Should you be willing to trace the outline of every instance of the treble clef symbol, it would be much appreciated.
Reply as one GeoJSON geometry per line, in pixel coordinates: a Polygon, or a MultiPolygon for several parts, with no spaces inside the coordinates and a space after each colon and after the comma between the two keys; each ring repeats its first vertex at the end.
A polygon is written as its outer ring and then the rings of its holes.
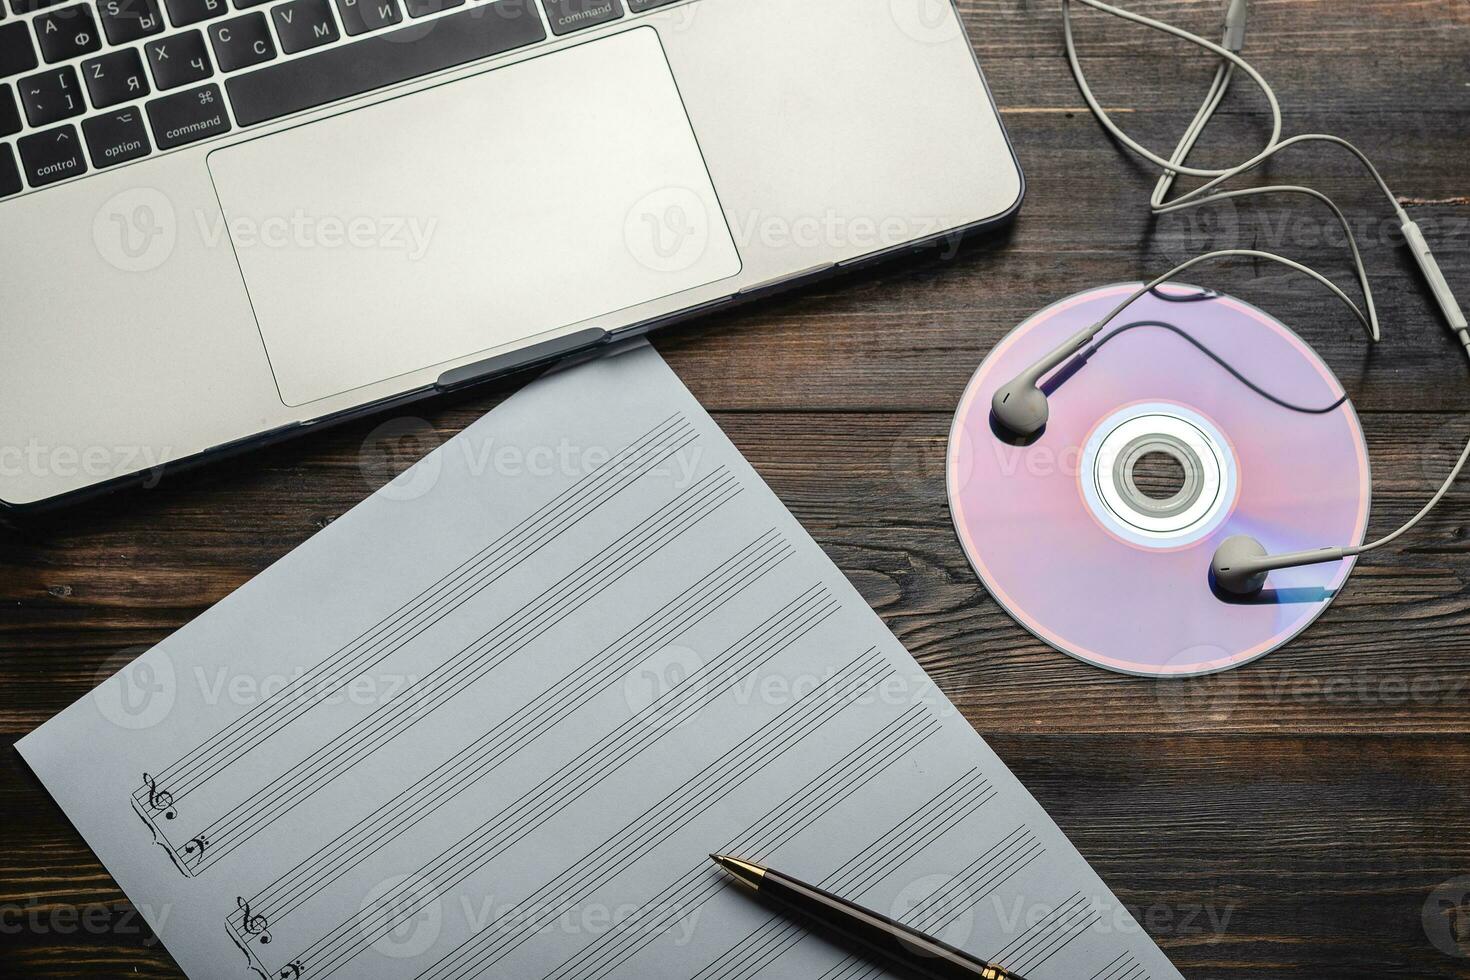
{"type": "Polygon", "coordinates": [[[148,789],[147,804],[152,811],[164,811],[164,818],[170,820],[175,819],[177,815],[172,794],[165,790],[158,790],[154,778],[145,772],[143,777],[148,789]]]}
{"type": "Polygon", "coordinates": [[[282,980],[297,980],[302,974],[304,967],[302,960],[298,959],[290,963],[280,971],[279,976],[282,980]]]}
{"type": "Polygon", "coordinates": [[[247,934],[254,936],[259,936],[261,944],[269,944],[272,940],[269,932],[267,919],[261,915],[252,915],[249,904],[243,897],[237,897],[237,906],[243,914],[242,924],[247,934]]]}

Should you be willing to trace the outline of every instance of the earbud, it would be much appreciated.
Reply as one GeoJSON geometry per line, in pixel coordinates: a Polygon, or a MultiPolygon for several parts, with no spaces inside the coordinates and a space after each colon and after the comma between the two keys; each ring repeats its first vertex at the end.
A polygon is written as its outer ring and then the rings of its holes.
{"type": "Polygon", "coordinates": [[[992,400],[992,410],[997,422],[1014,435],[1028,438],[1040,432],[1049,419],[1049,405],[1047,397],[1037,386],[1035,380],[1026,374],[1013,380],[998,390],[992,400]]]}
{"type": "Polygon", "coordinates": [[[1246,596],[1261,592],[1270,571],[1342,560],[1359,551],[1340,548],[1330,548],[1271,556],[1260,542],[1250,536],[1234,536],[1224,541],[1216,551],[1211,563],[1211,570],[1220,589],[1236,595],[1246,596]]]}
{"type": "Polygon", "coordinates": [[[1078,332],[1057,348],[1031,365],[996,391],[992,399],[992,411],[996,421],[1015,436],[1026,438],[1034,436],[1042,430],[1049,418],[1049,406],[1046,394],[1040,390],[1039,383],[1042,378],[1080,350],[1102,329],[1105,321],[1078,332]]]}
{"type": "Polygon", "coordinates": [[[1248,536],[1233,536],[1222,543],[1213,556],[1211,570],[1218,586],[1224,591],[1238,595],[1249,595],[1258,592],[1263,588],[1268,573],[1256,567],[1260,559],[1266,557],[1268,551],[1256,540],[1248,536]]]}

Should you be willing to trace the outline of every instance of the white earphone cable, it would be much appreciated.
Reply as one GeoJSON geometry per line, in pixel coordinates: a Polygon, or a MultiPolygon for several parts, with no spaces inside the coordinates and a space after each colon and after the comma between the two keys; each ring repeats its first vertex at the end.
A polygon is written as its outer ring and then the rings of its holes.
{"type": "MultiPolygon", "coordinates": [[[[1187,41],[1222,58],[1204,101],[1168,160],[1163,158],[1125,134],[1098,100],[1087,81],[1076,46],[1070,0],[1062,0],[1064,37],[1067,58],[1081,94],[1099,123],[1118,141],[1163,170],[1150,201],[1150,212],[1156,216],[1233,199],[1274,194],[1296,194],[1310,197],[1326,205],[1343,228],[1365,303],[1362,310],[1326,277],[1297,262],[1269,252],[1252,249],[1227,249],[1204,254],[1180,265],[1137,292],[1093,328],[1094,336],[1139,298],[1202,262],[1228,257],[1251,257],[1279,263],[1316,279],[1347,305],[1375,343],[1382,335],[1372,288],[1358,242],[1344,213],[1327,195],[1306,186],[1279,185],[1222,191],[1224,183],[1252,171],[1286,149],[1309,143],[1324,143],[1345,149],[1363,165],[1391,204],[1412,251],[1451,330],[1470,355],[1470,335],[1465,318],[1416,223],[1412,221],[1374,163],[1350,141],[1326,134],[1304,134],[1282,140],[1282,116],[1278,98],[1267,80],[1239,55],[1245,35],[1246,0],[1231,0],[1223,46],[1161,21],[1096,0],[1076,0],[1091,8],[1187,41]],[[1251,159],[1225,170],[1190,167],[1186,162],[1222,102],[1237,70],[1245,72],[1265,96],[1272,116],[1272,132],[1266,146],[1251,159]],[[1169,195],[1180,175],[1205,179],[1207,183],[1169,200],[1169,195]]],[[[1346,555],[1359,555],[1387,546],[1417,526],[1443,499],[1470,462],[1470,445],[1468,441],[1451,473],[1428,503],[1401,528],[1371,543],[1342,550],[1346,555]]]]}

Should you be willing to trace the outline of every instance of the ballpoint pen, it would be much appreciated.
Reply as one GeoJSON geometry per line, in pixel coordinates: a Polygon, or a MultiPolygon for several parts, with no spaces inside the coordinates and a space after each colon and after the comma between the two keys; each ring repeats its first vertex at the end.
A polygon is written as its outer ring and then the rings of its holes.
{"type": "Polygon", "coordinates": [[[911,975],[929,980],[1024,980],[1016,974],[982,961],[937,939],[927,936],[896,921],[777,871],[732,856],[711,854],[711,858],[737,881],[777,907],[796,914],[873,953],[911,975]]]}

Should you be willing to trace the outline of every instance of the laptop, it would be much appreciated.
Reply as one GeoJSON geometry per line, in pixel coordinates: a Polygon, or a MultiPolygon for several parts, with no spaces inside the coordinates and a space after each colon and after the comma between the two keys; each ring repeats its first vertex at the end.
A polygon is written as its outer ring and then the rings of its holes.
{"type": "Polygon", "coordinates": [[[0,0],[0,212],[0,510],[21,511],[59,504],[161,472],[543,363],[1008,220],[1020,205],[1024,179],[951,0],[0,0]]]}

